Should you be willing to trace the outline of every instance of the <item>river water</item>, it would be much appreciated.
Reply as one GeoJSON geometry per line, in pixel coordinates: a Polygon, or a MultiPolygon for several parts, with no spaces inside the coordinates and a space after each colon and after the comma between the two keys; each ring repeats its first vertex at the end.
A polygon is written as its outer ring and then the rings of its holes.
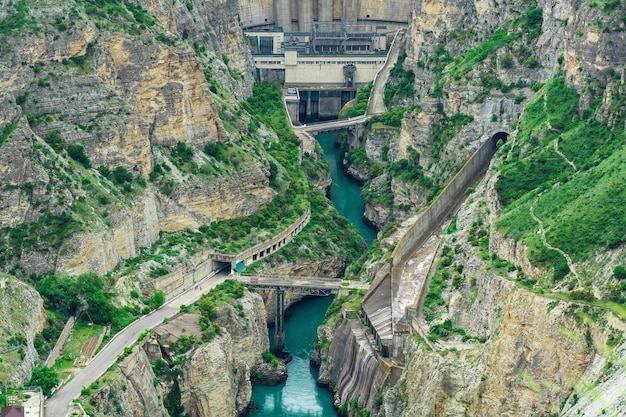
{"type": "MultiPolygon", "coordinates": [[[[333,409],[332,394],[326,389],[316,386],[317,370],[309,365],[309,358],[312,347],[317,338],[316,331],[332,301],[332,297],[317,297],[306,301],[289,310],[292,316],[285,323],[285,345],[294,359],[287,365],[288,371],[288,378],[286,382],[276,386],[253,385],[252,400],[259,407],[258,411],[249,413],[253,417],[336,417],[338,413],[333,409]]],[[[270,342],[273,342],[273,334],[270,334],[270,342]]]]}
{"type": "MultiPolygon", "coordinates": [[[[253,385],[252,400],[260,409],[249,414],[255,417],[338,417],[333,405],[332,395],[327,389],[318,387],[316,383],[318,371],[309,365],[309,356],[317,337],[317,328],[321,323],[325,313],[332,301],[332,297],[316,297],[308,300],[290,309],[291,317],[285,323],[285,346],[293,356],[293,360],[288,364],[288,378],[285,383],[275,386],[253,385]]],[[[361,235],[369,245],[376,237],[376,232],[363,222],[363,201],[360,194],[360,185],[348,178],[342,168],[339,149],[334,147],[334,133],[321,133],[316,138],[324,151],[325,160],[329,162],[332,181],[331,199],[338,212],[354,224],[361,235]]],[[[270,342],[273,343],[273,333],[270,332],[270,342]]]]}
{"type": "Polygon", "coordinates": [[[324,157],[330,166],[330,172],[332,180],[331,199],[338,212],[353,223],[361,236],[365,239],[369,246],[376,237],[376,231],[371,228],[362,221],[363,218],[364,206],[362,198],[360,194],[361,186],[357,183],[346,176],[341,164],[341,159],[340,150],[334,147],[335,133],[320,133],[316,137],[324,152],[324,157]]]}

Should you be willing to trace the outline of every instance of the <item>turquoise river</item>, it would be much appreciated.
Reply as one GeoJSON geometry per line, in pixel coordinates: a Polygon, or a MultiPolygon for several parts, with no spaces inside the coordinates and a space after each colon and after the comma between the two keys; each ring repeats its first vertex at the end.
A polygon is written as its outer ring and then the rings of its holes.
{"type": "MultiPolygon", "coordinates": [[[[332,395],[327,389],[318,387],[316,383],[317,370],[309,365],[309,358],[312,347],[316,340],[317,327],[321,324],[325,313],[332,301],[330,296],[310,299],[290,309],[291,317],[285,323],[285,345],[294,358],[288,365],[288,378],[285,383],[270,387],[257,385],[253,387],[252,399],[259,409],[249,414],[255,417],[336,417],[337,414],[332,405],[332,395]]],[[[334,145],[334,134],[319,134],[316,138],[324,150],[325,159],[329,162],[332,180],[331,200],[339,212],[353,223],[363,238],[370,244],[376,238],[376,232],[362,222],[363,210],[363,203],[360,193],[360,186],[346,176],[341,166],[339,151],[334,145]]],[[[273,334],[270,334],[270,342],[273,342],[273,334]]]]}

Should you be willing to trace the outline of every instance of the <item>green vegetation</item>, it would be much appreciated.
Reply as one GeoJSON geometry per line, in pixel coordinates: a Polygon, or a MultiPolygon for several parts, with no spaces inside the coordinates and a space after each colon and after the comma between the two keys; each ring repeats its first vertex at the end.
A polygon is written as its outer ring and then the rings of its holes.
{"type": "MultiPolygon", "coordinates": [[[[39,280],[37,284],[37,289],[44,299],[44,304],[47,310],[58,313],[64,319],[74,314],[82,308],[91,321],[97,324],[111,324],[114,330],[120,330],[138,317],[141,313],[138,309],[133,307],[115,308],[112,303],[114,295],[103,278],[93,273],[85,273],[77,277],[57,276],[53,275],[39,280]]],[[[150,307],[157,308],[163,303],[160,296],[156,295],[148,301],[150,307]]]]}
{"type": "Polygon", "coordinates": [[[91,168],[91,163],[89,159],[85,153],[83,145],[78,144],[69,145],[67,151],[69,156],[75,160],[80,163],[86,168],[91,168]]]}
{"type": "Polygon", "coordinates": [[[466,125],[474,121],[473,116],[461,113],[457,113],[449,117],[445,113],[441,107],[438,112],[441,116],[439,123],[433,127],[432,137],[433,145],[432,143],[431,154],[432,158],[436,161],[441,160],[441,154],[445,145],[466,125]]]}
{"type": "Polygon", "coordinates": [[[407,110],[404,106],[399,106],[388,110],[384,113],[379,115],[375,115],[369,118],[366,123],[366,127],[369,129],[375,125],[380,124],[386,127],[393,127],[400,128],[403,117],[405,112],[409,111],[418,113],[420,110],[418,106],[412,108],[407,110]]]}
{"type": "Polygon", "coordinates": [[[356,100],[357,100],[356,104],[352,107],[348,109],[347,113],[347,117],[351,118],[357,116],[366,114],[368,104],[370,95],[373,87],[373,83],[371,82],[366,85],[360,88],[357,94],[356,100]]]}
{"type": "Polygon", "coordinates": [[[415,75],[412,69],[404,69],[403,65],[406,58],[406,54],[402,54],[398,58],[396,62],[390,71],[390,78],[385,87],[383,99],[385,106],[389,107],[392,102],[398,99],[407,98],[412,98],[415,94],[415,90],[413,84],[415,79],[415,75]]]}
{"type": "Polygon", "coordinates": [[[54,388],[59,384],[59,379],[57,373],[51,368],[44,366],[42,367],[33,369],[30,380],[24,384],[27,386],[34,386],[41,387],[42,391],[45,396],[49,396],[54,388]]]}
{"type": "MultiPolygon", "coordinates": [[[[506,27],[497,30],[476,47],[468,50],[452,58],[444,43],[438,44],[428,62],[428,67],[435,75],[435,81],[429,93],[431,97],[442,97],[444,84],[449,81],[455,84],[464,84],[472,79],[472,73],[491,56],[491,66],[487,72],[481,70],[480,77],[483,89],[474,100],[480,102],[484,100],[492,88],[498,88],[505,93],[516,86],[521,87],[517,82],[506,85],[492,74],[496,64],[496,52],[504,47],[514,53],[506,53],[500,61],[502,68],[510,68],[514,65],[515,59],[526,66],[536,69],[540,64],[532,55],[531,49],[527,46],[540,35],[543,21],[542,9],[536,6],[531,6],[526,12],[517,18],[506,22],[506,27]],[[443,73],[447,67],[447,73],[443,73]]],[[[468,32],[453,32],[450,38],[459,39],[472,37],[476,34],[469,30],[468,32]]]]}
{"type": "Polygon", "coordinates": [[[6,124],[2,130],[2,132],[0,135],[0,148],[4,142],[17,130],[18,126],[17,124],[9,123],[7,124],[6,124]]]}
{"type": "Polygon", "coordinates": [[[0,267],[4,267],[10,265],[14,262],[19,259],[23,252],[31,250],[38,251],[47,251],[51,248],[59,248],[64,241],[71,235],[76,232],[82,230],[82,226],[72,215],[64,212],[56,216],[47,210],[36,222],[23,223],[14,228],[10,227],[6,227],[0,230],[0,267]]]}
{"type": "MultiPolygon", "coordinates": [[[[532,216],[531,209],[542,224],[547,242],[569,254],[573,261],[582,261],[606,247],[614,248],[626,242],[626,188],[625,184],[626,174],[622,161],[625,157],[623,121],[611,125],[597,120],[589,114],[587,119],[578,119],[578,96],[574,89],[566,87],[561,77],[557,77],[544,85],[534,100],[527,107],[519,125],[518,141],[512,151],[512,158],[505,160],[496,187],[499,198],[504,208],[496,224],[505,235],[520,241],[529,246],[529,258],[533,264],[553,270],[552,281],[557,282],[570,272],[567,262],[561,254],[546,247],[537,232],[540,226],[532,216]],[[567,160],[556,152],[555,141],[567,160]],[[527,149],[523,159],[517,158],[523,148],[527,149]],[[574,163],[576,170],[569,164],[568,160],[574,163]]],[[[619,297],[619,289],[612,297],[619,297]]]]}
{"type": "Polygon", "coordinates": [[[370,163],[367,157],[366,151],[364,147],[361,147],[354,149],[345,154],[345,160],[348,166],[354,166],[358,168],[367,168],[370,163]]]}
{"type": "Polygon", "coordinates": [[[457,335],[461,336],[463,342],[470,341],[468,340],[477,341],[483,343],[487,340],[483,337],[470,336],[462,329],[453,327],[452,323],[450,319],[446,319],[443,323],[437,324],[430,327],[430,332],[429,339],[434,342],[440,339],[446,340],[453,335],[457,335]]]}
{"type": "Polygon", "coordinates": [[[50,145],[56,152],[62,151],[65,147],[65,139],[60,135],[58,131],[52,130],[44,137],[44,141],[50,145]]]}

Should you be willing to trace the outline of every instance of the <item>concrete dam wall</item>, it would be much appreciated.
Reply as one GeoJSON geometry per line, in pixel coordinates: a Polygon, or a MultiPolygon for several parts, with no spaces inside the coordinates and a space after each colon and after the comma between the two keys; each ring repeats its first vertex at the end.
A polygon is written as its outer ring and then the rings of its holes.
{"type": "Polygon", "coordinates": [[[327,22],[344,20],[352,22],[361,21],[396,23],[406,25],[409,19],[411,11],[411,0],[387,0],[383,1],[377,0],[240,0],[240,18],[244,28],[265,27],[277,26],[288,32],[295,31],[305,32],[310,30],[312,20],[327,22]]]}

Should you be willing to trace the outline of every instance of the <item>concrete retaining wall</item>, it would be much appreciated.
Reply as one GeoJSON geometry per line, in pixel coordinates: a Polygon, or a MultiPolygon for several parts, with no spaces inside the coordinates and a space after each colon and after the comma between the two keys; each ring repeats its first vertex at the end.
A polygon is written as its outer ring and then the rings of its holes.
{"type": "Polygon", "coordinates": [[[406,25],[410,17],[412,0],[387,0],[383,1],[375,0],[303,0],[299,1],[293,0],[240,0],[239,5],[239,14],[241,23],[244,28],[257,27],[268,27],[274,24],[283,27],[285,31],[306,31],[310,26],[311,18],[326,22],[339,20],[367,22],[374,24],[385,24],[389,27],[395,23],[406,25]]]}
{"type": "Polygon", "coordinates": [[[478,179],[486,170],[492,157],[497,150],[496,143],[498,135],[494,135],[483,144],[474,154],[427,209],[426,208],[422,214],[400,239],[392,255],[391,260],[392,276],[396,267],[401,267],[409,258],[424,242],[427,237],[440,226],[445,219],[460,203],[464,199],[466,189],[478,179]]]}
{"type": "Polygon", "coordinates": [[[46,360],[45,365],[50,367],[53,366],[72,333],[73,328],[75,323],[74,317],[72,315],[67,321],[63,329],[61,334],[57,340],[54,347],[46,360]]]}
{"type": "MultiPolygon", "coordinates": [[[[399,240],[390,260],[390,274],[384,278],[385,283],[390,281],[390,285],[379,284],[381,288],[386,288],[380,294],[370,291],[364,299],[362,305],[369,323],[375,323],[369,316],[384,310],[383,303],[387,303],[390,311],[392,302],[399,289],[399,283],[406,262],[424,243],[429,236],[439,228],[444,221],[459,205],[465,197],[465,192],[486,170],[493,156],[497,150],[496,143],[500,137],[509,133],[494,133],[474,154],[428,208],[424,210],[414,223],[399,240]]],[[[389,328],[393,327],[391,321],[391,312],[387,321],[378,320],[377,324],[372,326],[372,331],[377,341],[389,336],[389,328]]]]}
{"type": "Polygon", "coordinates": [[[232,270],[240,260],[247,265],[272,253],[291,241],[296,234],[300,232],[309,221],[312,214],[309,209],[288,227],[268,241],[260,243],[238,254],[233,255],[218,253],[212,250],[205,250],[191,257],[187,263],[181,264],[179,268],[166,275],[156,278],[154,283],[155,291],[163,291],[168,300],[193,286],[218,268],[217,262],[230,263],[232,270]]]}
{"type": "Polygon", "coordinates": [[[181,264],[180,268],[166,275],[156,278],[154,283],[155,291],[164,291],[167,300],[181,293],[203,279],[212,272],[216,270],[213,259],[210,259],[211,251],[207,250],[194,255],[187,264],[181,264]]]}

